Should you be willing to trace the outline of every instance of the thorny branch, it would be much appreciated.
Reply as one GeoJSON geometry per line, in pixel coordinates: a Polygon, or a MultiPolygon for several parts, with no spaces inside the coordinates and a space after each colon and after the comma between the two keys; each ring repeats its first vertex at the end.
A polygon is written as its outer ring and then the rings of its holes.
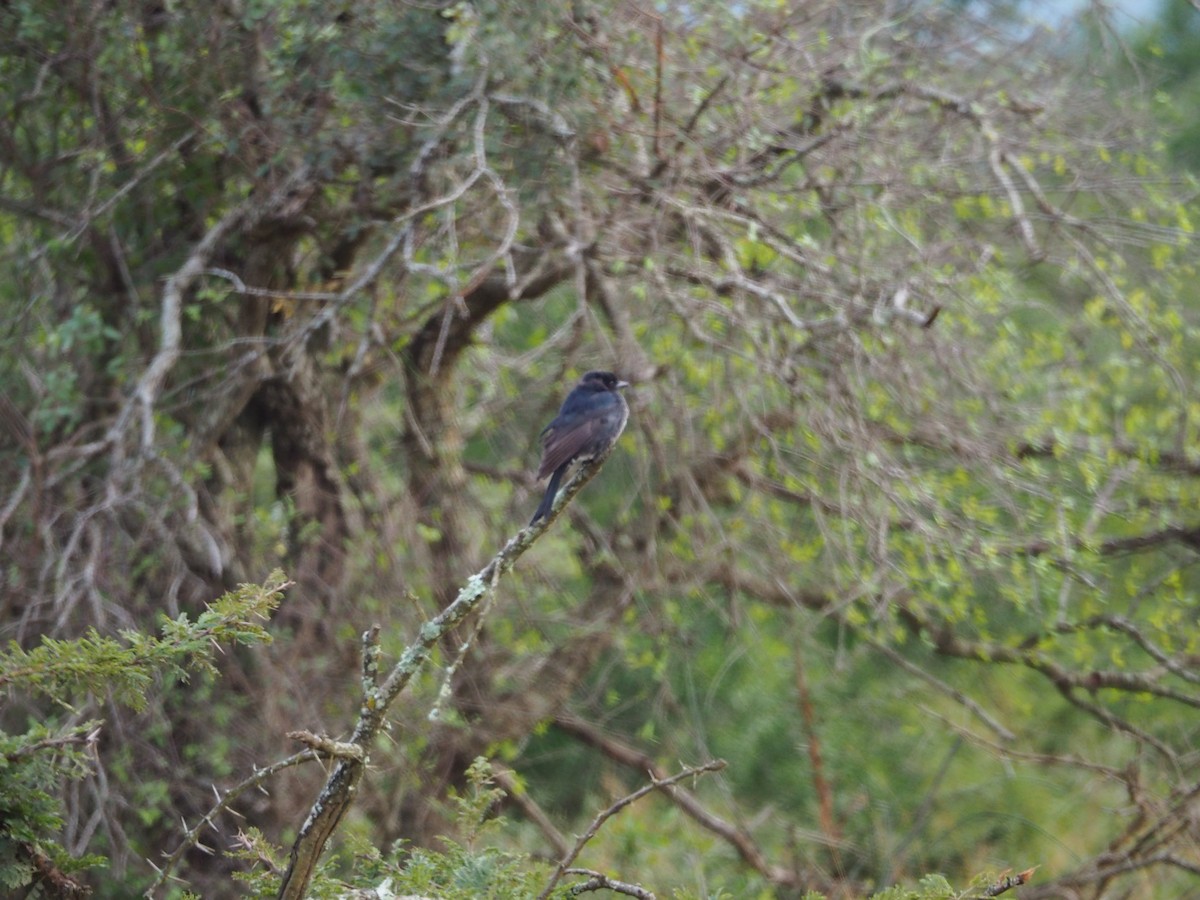
{"type": "Polygon", "coordinates": [[[667,790],[682,781],[704,774],[721,770],[728,764],[723,760],[713,760],[698,766],[685,768],[681,772],[661,780],[651,773],[649,783],[620,799],[596,816],[585,831],[578,837],[573,847],[559,862],[554,873],[536,900],[546,900],[571,865],[589,841],[596,836],[604,823],[610,818],[645,795],[656,790],[667,790]]]}
{"type": "MultiPolygon", "coordinates": [[[[784,886],[795,886],[796,874],[782,867],[771,864],[749,833],[739,826],[730,823],[705,809],[693,794],[681,787],[673,787],[666,791],[668,797],[687,815],[704,828],[720,837],[732,846],[745,863],[772,883],[784,886]]],[[[649,773],[650,777],[660,782],[668,777],[652,758],[638,750],[602,733],[599,729],[576,716],[564,713],[555,718],[556,727],[598,749],[612,760],[637,771],[649,773]]]]}
{"type": "Polygon", "coordinates": [[[232,803],[252,788],[261,788],[266,781],[281,771],[307,762],[321,760],[321,755],[310,749],[292,755],[255,771],[236,785],[222,793],[217,793],[217,802],[196,824],[187,830],[178,846],[166,856],[160,865],[150,862],[159,874],[143,894],[148,900],[152,900],[158,891],[165,886],[173,870],[187,852],[194,846],[199,846],[200,837],[206,828],[215,827],[214,821],[218,815],[229,808],[232,803]]]}

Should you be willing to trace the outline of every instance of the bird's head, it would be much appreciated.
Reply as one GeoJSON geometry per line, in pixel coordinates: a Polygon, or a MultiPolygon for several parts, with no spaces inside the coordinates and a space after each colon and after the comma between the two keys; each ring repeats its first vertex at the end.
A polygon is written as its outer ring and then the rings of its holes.
{"type": "Polygon", "coordinates": [[[580,380],[579,387],[596,392],[607,391],[614,392],[629,386],[628,382],[620,379],[613,373],[605,371],[588,371],[580,380]]]}

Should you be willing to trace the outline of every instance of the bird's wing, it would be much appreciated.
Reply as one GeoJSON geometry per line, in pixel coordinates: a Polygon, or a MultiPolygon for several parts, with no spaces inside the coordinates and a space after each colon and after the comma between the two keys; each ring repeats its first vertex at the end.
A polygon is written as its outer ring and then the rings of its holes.
{"type": "Polygon", "coordinates": [[[604,423],[606,417],[600,416],[589,418],[563,425],[550,424],[545,433],[543,454],[537,475],[538,479],[544,478],[565,463],[569,462],[591,443],[604,423]]]}

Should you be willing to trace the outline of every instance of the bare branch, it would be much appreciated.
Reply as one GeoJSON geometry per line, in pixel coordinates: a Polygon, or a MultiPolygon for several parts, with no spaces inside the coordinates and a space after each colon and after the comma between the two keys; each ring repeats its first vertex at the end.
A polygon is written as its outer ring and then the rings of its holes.
{"type": "Polygon", "coordinates": [[[1030,881],[1037,867],[1033,867],[1016,874],[1003,876],[974,897],[982,898],[992,898],[1005,893],[1013,888],[1026,884],[1030,881]]]}
{"type": "Polygon", "coordinates": [[[119,447],[119,442],[129,419],[136,411],[140,411],[141,421],[140,454],[147,458],[153,456],[155,430],[153,419],[154,407],[165,380],[180,356],[181,323],[184,295],[207,267],[210,259],[224,240],[237,228],[257,221],[274,212],[281,204],[295,201],[295,196],[308,190],[309,170],[301,166],[274,193],[265,203],[259,198],[249,198],[226,212],[193,248],[184,264],[168,278],[162,292],[159,349],[139,378],[130,397],[106,434],[108,444],[119,447]]]}
{"type": "Polygon", "coordinates": [[[287,737],[297,741],[307,746],[322,758],[345,759],[361,762],[365,761],[365,755],[362,747],[357,744],[337,741],[322,735],[317,735],[306,730],[288,732],[287,737]]]}
{"type": "MultiPolygon", "coordinates": [[[[389,707],[428,660],[433,647],[453,628],[484,603],[499,580],[538,539],[574,497],[599,471],[607,457],[607,453],[582,465],[565,487],[550,513],[537,523],[518,532],[483,569],[469,578],[453,602],[438,615],[420,626],[416,640],[407,647],[382,683],[373,688],[368,678],[363,680],[364,695],[359,717],[349,742],[363,749],[361,758],[341,757],[313,805],[294,842],[279,893],[280,900],[298,900],[305,896],[321,853],[351,804],[367,764],[369,749],[382,728],[389,707]]],[[[364,646],[372,642],[364,637],[364,646]]]]}
{"type": "MultiPolygon", "coordinates": [[[[703,808],[694,795],[682,788],[673,788],[666,793],[681,810],[704,828],[721,837],[737,851],[745,863],[776,885],[796,886],[796,877],[794,873],[780,866],[771,865],[753,839],[745,830],[724,820],[703,808]]],[[[652,778],[662,780],[667,775],[650,757],[614,738],[604,735],[595,727],[575,716],[563,713],[555,718],[555,726],[593,746],[615,761],[641,772],[649,772],[652,778]]]]}
{"type": "Polygon", "coordinates": [[[599,890],[606,890],[645,900],[656,900],[656,895],[650,891],[638,885],[632,884],[614,879],[593,870],[576,868],[569,868],[564,873],[568,875],[588,876],[588,880],[571,886],[566,892],[571,896],[578,896],[584,893],[599,890]]]}
{"type": "Polygon", "coordinates": [[[724,760],[714,760],[699,766],[685,768],[681,772],[664,779],[659,779],[650,773],[650,783],[623,797],[597,815],[585,831],[577,839],[573,847],[559,862],[555,872],[536,900],[545,900],[550,894],[587,843],[596,835],[607,820],[648,793],[657,790],[666,790],[682,781],[704,774],[721,770],[727,766],[724,760]]]}
{"type": "Polygon", "coordinates": [[[214,819],[249,789],[260,787],[267,780],[279,772],[303,763],[320,760],[319,754],[312,750],[304,750],[254,772],[238,784],[219,795],[216,803],[200,820],[197,824],[186,831],[183,839],[176,849],[166,856],[161,866],[155,866],[159,874],[143,894],[148,900],[152,900],[160,889],[165,886],[173,870],[190,848],[196,845],[205,828],[215,828],[214,819]]]}

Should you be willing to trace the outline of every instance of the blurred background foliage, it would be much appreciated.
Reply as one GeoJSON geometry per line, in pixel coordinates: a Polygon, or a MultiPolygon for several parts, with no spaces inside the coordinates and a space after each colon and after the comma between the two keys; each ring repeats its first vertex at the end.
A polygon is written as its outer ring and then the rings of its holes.
{"type": "MultiPolygon", "coordinates": [[[[116,2],[0,3],[0,602],[3,627],[0,868],[6,887],[129,897],[227,787],[296,749],[289,730],[345,734],[357,715],[360,633],[377,621],[390,660],[531,514],[539,431],[581,371],[606,367],[633,381],[631,427],[604,470],[501,584],[469,653],[447,674],[472,621],[400,699],[319,891],[382,879],[447,896],[529,896],[562,852],[556,843],[659,770],[721,757],[729,767],[687,786],[707,820],[674,796],[650,796],[607,822],[579,863],[679,896],[858,896],[939,871],[957,885],[1039,866],[1021,897],[1198,895],[1197,795],[1200,309],[1196,299],[1198,11],[1182,0],[1131,26],[1097,3],[1052,30],[1040,5],[1002,2],[507,3],[116,2]],[[171,621],[182,653],[218,596],[233,604],[278,567],[294,580],[264,634],[241,630],[258,607],[233,607],[214,671],[187,678],[166,662],[142,671],[138,700],[87,649],[103,637],[133,648],[171,621]],[[83,677],[63,692],[40,692],[23,659],[42,646],[83,677]],[[477,757],[506,772],[494,790],[477,757]],[[472,832],[499,809],[507,824],[472,832]]],[[[264,896],[325,775],[316,764],[287,767],[217,817],[173,872],[201,896],[231,896],[236,871],[264,896]]]]}

